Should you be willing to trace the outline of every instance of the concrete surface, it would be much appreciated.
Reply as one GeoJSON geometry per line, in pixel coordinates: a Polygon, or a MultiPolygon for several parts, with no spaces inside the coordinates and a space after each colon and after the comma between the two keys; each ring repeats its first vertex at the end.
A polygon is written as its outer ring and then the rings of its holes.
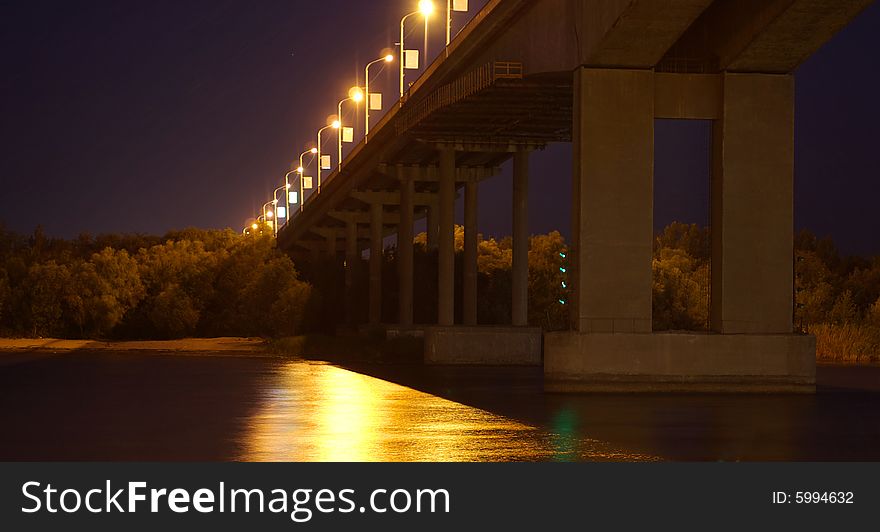
{"type": "Polygon", "coordinates": [[[428,327],[425,331],[425,363],[436,365],[497,365],[540,366],[542,362],[542,332],[540,328],[518,327],[428,327]]]}
{"type": "Polygon", "coordinates": [[[646,334],[583,334],[564,332],[545,334],[545,390],[560,392],[587,391],[608,392],[653,391],[774,392],[801,392],[810,393],[815,391],[815,337],[799,335],[727,335],[684,333],[646,334]]]}

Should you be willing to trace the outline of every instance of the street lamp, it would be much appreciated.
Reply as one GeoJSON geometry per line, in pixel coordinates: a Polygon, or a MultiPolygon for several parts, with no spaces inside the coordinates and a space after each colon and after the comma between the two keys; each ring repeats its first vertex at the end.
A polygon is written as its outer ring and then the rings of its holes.
{"type": "Polygon", "coordinates": [[[284,184],[286,185],[276,188],[273,194],[273,200],[272,202],[275,207],[275,217],[276,221],[275,228],[275,233],[277,237],[279,227],[278,227],[281,218],[284,218],[286,224],[289,220],[290,213],[288,208],[278,206],[279,201],[276,194],[280,191],[284,191],[286,195],[290,187],[289,183],[284,184]],[[283,216],[279,211],[283,210],[283,216]]]}
{"type": "Polygon", "coordinates": [[[427,19],[435,9],[432,0],[420,0],[418,10],[402,17],[400,25],[400,55],[400,98],[403,100],[405,83],[406,53],[404,44],[405,36],[405,21],[410,17],[421,14],[427,19]]]}
{"type": "MultiPolygon", "coordinates": [[[[364,98],[364,94],[360,87],[352,87],[349,91],[349,96],[338,103],[338,117],[341,125],[342,115],[342,105],[349,100],[359,104],[364,98]]],[[[341,131],[337,131],[338,149],[338,171],[341,171],[343,135],[345,130],[345,126],[341,126],[341,131]]]]}
{"type": "MultiPolygon", "coordinates": [[[[303,179],[304,181],[304,172],[305,166],[303,160],[304,156],[308,154],[313,154],[313,155],[318,153],[318,148],[312,148],[304,152],[300,155],[299,160],[299,165],[296,171],[299,175],[299,188],[300,210],[302,211],[303,206],[305,201],[303,179]]],[[[320,161],[318,161],[318,165],[320,168],[320,161]]],[[[289,199],[289,193],[288,195],[288,201],[289,199]]]]}
{"type": "Polygon", "coordinates": [[[318,154],[317,175],[317,185],[316,192],[320,193],[321,189],[322,163],[323,152],[321,151],[322,141],[322,133],[326,130],[331,128],[337,130],[341,128],[341,123],[339,119],[336,119],[326,126],[318,130],[317,137],[317,150],[318,154]]]}
{"type": "Polygon", "coordinates": [[[277,222],[274,218],[274,213],[271,209],[267,210],[267,206],[272,205],[274,206],[274,202],[270,201],[263,204],[262,209],[262,213],[263,213],[262,217],[265,223],[271,223],[273,227],[273,233],[276,226],[277,226],[277,222]]]}
{"type": "Polygon", "coordinates": [[[394,58],[393,54],[388,54],[383,57],[368,63],[365,69],[365,94],[366,98],[365,115],[365,143],[367,142],[369,133],[370,123],[370,113],[372,102],[371,94],[369,89],[370,81],[369,69],[372,65],[383,62],[388,63],[393,62],[394,58]]]}

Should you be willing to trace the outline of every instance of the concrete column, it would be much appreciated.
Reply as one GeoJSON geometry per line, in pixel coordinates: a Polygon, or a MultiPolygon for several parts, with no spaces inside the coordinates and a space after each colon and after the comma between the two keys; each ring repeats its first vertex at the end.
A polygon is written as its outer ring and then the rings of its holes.
{"type": "Polygon", "coordinates": [[[349,221],[346,225],[345,254],[345,278],[346,300],[346,313],[349,324],[353,326],[356,324],[356,311],[354,303],[355,299],[354,288],[355,269],[359,260],[358,253],[358,224],[353,221],[349,221]]]}
{"type": "Polygon", "coordinates": [[[528,326],[528,257],[529,245],[528,222],[528,192],[529,152],[525,150],[518,150],[514,156],[513,184],[512,279],[512,325],[517,326],[528,326]]]}
{"type": "Polygon", "coordinates": [[[454,326],[454,275],[455,271],[454,244],[455,167],[456,157],[454,148],[443,147],[440,151],[439,204],[438,263],[438,324],[442,326],[454,326]]]}
{"type": "Polygon", "coordinates": [[[427,243],[427,249],[431,251],[438,249],[439,213],[439,207],[431,204],[427,209],[426,225],[427,243]]]}
{"type": "Polygon", "coordinates": [[[712,200],[712,280],[711,325],[715,332],[734,334],[788,334],[792,332],[793,294],[793,189],[794,145],[794,78],[788,75],[726,74],[724,78],[722,119],[715,122],[713,155],[712,200]]]}
{"type": "Polygon", "coordinates": [[[379,202],[371,204],[370,215],[370,250],[369,273],[369,324],[378,326],[381,322],[382,300],[382,276],[383,254],[383,205],[379,202]]]}
{"type": "Polygon", "coordinates": [[[409,176],[405,176],[401,179],[400,188],[400,218],[398,232],[399,301],[399,325],[404,326],[411,326],[413,322],[413,269],[414,209],[414,180],[409,176]]]}
{"type": "Polygon", "coordinates": [[[654,73],[646,70],[602,69],[580,68],[574,73],[573,188],[573,257],[574,262],[572,314],[573,328],[583,333],[649,333],[652,329],[653,164],[654,160],[654,73]]]}
{"type": "Polygon", "coordinates": [[[464,260],[463,283],[463,321],[464,325],[472,326],[477,325],[477,291],[478,269],[477,259],[478,255],[478,233],[477,229],[478,207],[478,183],[474,181],[468,181],[465,186],[464,233],[464,260]]]}

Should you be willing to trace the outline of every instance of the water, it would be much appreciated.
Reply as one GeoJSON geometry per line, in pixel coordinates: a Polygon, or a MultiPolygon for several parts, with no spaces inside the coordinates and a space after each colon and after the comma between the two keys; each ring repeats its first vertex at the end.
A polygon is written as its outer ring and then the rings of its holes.
{"type": "Polygon", "coordinates": [[[490,368],[429,368],[418,366],[342,366],[321,362],[252,357],[215,357],[97,352],[79,352],[59,355],[0,354],[0,460],[267,461],[420,461],[597,460],[601,461],[700,460],[878,460],[880,450],[880,368],[820,368],[820,393],[814,396],[666,395],[543,395],[540,369],[490,368]]]}

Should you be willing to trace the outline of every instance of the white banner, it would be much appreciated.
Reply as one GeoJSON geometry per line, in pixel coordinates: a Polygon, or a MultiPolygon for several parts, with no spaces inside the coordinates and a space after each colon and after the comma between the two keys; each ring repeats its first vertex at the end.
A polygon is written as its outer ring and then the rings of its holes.
{"type": "Polygon", "coordinates": [[[405,50],[404,57],[404,69],[419,69],[419,50],[405,50]]]}

